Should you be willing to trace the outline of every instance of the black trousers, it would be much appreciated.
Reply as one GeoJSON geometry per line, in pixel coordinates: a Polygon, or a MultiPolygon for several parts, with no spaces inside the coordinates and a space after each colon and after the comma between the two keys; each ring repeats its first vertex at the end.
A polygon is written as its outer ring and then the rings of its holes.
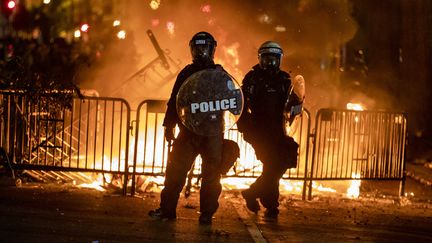
{"type": "Polygon", "coordinates": [[[292,168],[296,167],[297,161],[297,151],[298,145],[291,138],[285,137],[282,129],[277,129],[272,132],[267,132],[265,129],[261,128],[256,131],[257,137],[252,143],[252,145],[255,150],[257,157],[263,164],[263,172],[251,186],[247,189],[247,193],[255,198],[259,198],[262,205],[267,209],[276,211],[279,205],[279,182],[288,168],[292,168]]]}
{"type": "Polygon", "coordinates": [[[279,204],[278,199],[279,201],[279,182],[282,177],[288,168],[286,167],[270,164],[268,160],[266,163],[263,163],[263,171],[261,175],[257,179],[246,191],[248,191],[248,194],[256,198],[259,198],[261,203],[266,209],[273,210],[277,210],[279,204]]]}
{"type": "Polygon", "coordinates": [[[173,144],[170,159],[167,164],[164,188],[161,193],[161,198],[160,207],[165,211],[171,213],[175,213],[180,194],[185,184],[188,172],[197,156],[200,154],[202,158],[202,182],[200,192],[200,210],[202,214],[213,215],[216,211],[219,205],[218,200],[221,190],[220,177],[221,179],[220,169],[220,165],[222,157],[222,148],[223,134],[215,136],[199,136],[186,131],[181,131],[173,144]]]}

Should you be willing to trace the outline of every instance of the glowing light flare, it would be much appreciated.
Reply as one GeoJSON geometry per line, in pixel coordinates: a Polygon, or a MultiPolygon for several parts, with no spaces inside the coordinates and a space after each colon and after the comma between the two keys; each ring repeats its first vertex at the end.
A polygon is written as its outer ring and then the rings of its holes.
{"type": "Polygon", "coordinates": [[[75,30],[74,33],[74,37],[77,38],[81,37],[81,31],[79,30],[75,30]]]}
{"type": "Polygon", "coordinates": [[[48,4],[52,1],[50,0],[43,0],[44,5],[45,4],[48,4]]]}
{"type": "Polygon", "coordinates": [[[120,20],[114,20],[113,23],[113,27],[120,26],[121,23],[120,20]]]}
{"type": "Polygon", "coordinates": [[[168,21],[166,25],[167,30],[170,35],[173,36],[175,35],[175,26],[174,22],[170,21],[168,21]]]}
{"type": "Polygon", "coordinates": [[[160,7],[161,1],[159,0],[154,0],[150,1],[149,5],[152,10],[156,10],[160,7]]]}
{"type": "Polygon", "coordinates": [[[78,187],[83,188],[95,189],[99,191],[105,191],[105,189],[101,186],[99,182],[95,181],[91,183],[86,183],[78,185],[78,187]]]}
{"type": "Polygon", "coordinates": [[[206,5],[201,6],[201,11],[204,13],[210,13],[211,11],[211,5],[210,4],[206,4],[206,5]]]}
{"type": "Polygon", "coordinates": [[[395,119],[395,123],[398,124],[402,124],[404,120],[403,116],[396,116],[395,119]]]}
{"type": "Polygon", "coordinates": [[[210,18],[207,22],[209,26],[211,26],[215,25],[216,21],[214,18],[210,18]]]}
{"type": "Polygon", "coordinates": [[[283,180],[280,180],[280,191],[283,192],[300,193],[302,193],[303,187],[303,182],[299,181],[294,182],[296,181],[285,180],[281,179],[283,180]]]}
{"type": "Polygon", "coordinates": [[[16,2],[11,0],[12,1],[8,1],[7,5],[8,9],[14,9],[16,6],[16,2]]]}
{"type": "Polygon", "coordinates": [[[410,196],[410,197],[414,197],[416,195],[412,192],[405,192],[405,195],[404,193],[405,197],[410,196]]]}
{"type": "Polygon", "coordinates": [[[60,31],[59,36],[63,38],[66,38],[67,36],[67,32],[65,30],[61,30],[63,31],[60,31]]]}
{"type": "MultiPolygon", "coordinates": [[[[346,108],[349,110],[361,111],[365,110],[362,104],[358,103],[347,103],[346,108]]],[[[354,121],[357,123],[358,123],[360,119],[359,118],[357,115],[354,117],[354,121]]]]}
{"type": "Polygon", "coordinates": [[[346,107],[348,110],[363,111],[365,110],[365,107],[360,103],[347,103],[346,107]]]}
{"type": "Polygon", "coordinates": [[[33,39],[38,39],[41,34],[41,32],[39,28],[35,28],[34,30],[33,28],[32,35],[33,39]]]}
{"type": "Polygon", "coordinates": [[[265,14],[263,14],[259,16],[258,21],[261,23],[266,24],[270,24],[272,21],[269,15],[265,14]]]}
{"type": "Polygon", "coordinates": [[[160,24],[160,20],[158,19],[152,19],[151,21],[151,25],[154,27],[158,26],[160,24]]]}
{"type": "Polygon", "coordinates": [[[120,39],[125,39],[126,37],[126,32],[124,30],[120,30],[117,34],[117,38],[120,39]]]}
{"type": "Polygon", "coordinates": [[[317,190],[321,192],[330,192],[335,193],[338,191],[332,188],[326,187],[324,187],[324,186],[313,181],[312,184],[312,188],[317,190]]]}
{"type": "Polygon", "coordinates": [[[147,192],[161,192],[161,190],[165,187],[163,186],[165,179],[165,177],[163,176],[149,176],[151,177],[143,176],[139,176],[137,180],[137,188],[138,192],[139,190],[147,192]]]}
{"type": "Polygon", "coordinates": [[[286,27],[281,25],[277,25],[275,28],[275,31],[278,32],[286,32],[286,27]]]}
{"type": "Polygon", "coordinates": [[[83,32],[87,32],[89,30],[90,26],[87,24],[82,24],[80,28],[81,31],[83,32]]]}
{"type": "Polygon", "coordinates": [[[95,189],[99,191],[104,191],[106,190],[102,187],[104,179],[102,174],[98,174],[97,178],[91,183],[84,183],[77,186],[81,188],[86,188],[95,189]]]}
{"type": "MultiPolygon", "coordinates": [[[[347,191],[347,197],[354,198],[358,198],[360,194],[360,190],[361,180],[353,180],[350,182],[350,186],[347,191]]],[[[358,173],[354,173],[353,171],[352,176],[352,178],[356,178],[360,179],[360,174],[358,173]]]]}
{"type": "Polygon", "coordinates": [[[221,184],[222,184],[224,189],[232,190],[237,189],[246,189],[257,179],[253,178],[239,178],[227,177],[221,179],[221,184]]]}

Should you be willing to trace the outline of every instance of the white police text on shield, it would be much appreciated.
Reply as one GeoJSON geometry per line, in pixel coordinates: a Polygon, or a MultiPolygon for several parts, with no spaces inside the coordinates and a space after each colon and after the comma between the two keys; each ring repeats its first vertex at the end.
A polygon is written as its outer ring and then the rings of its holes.
{"type": "Polygon", "coordinates": [[[236,98],[232,98],[228,99],[223,99],[214,101],[210,101],[206,102],[206,101],[198,103],[191,103],[191,113],[195,113],[200,112],[204,113],[207,112],[211,112],[215,111],[224,110],[236,109],[237,107],[237,103],[236,98]]]}

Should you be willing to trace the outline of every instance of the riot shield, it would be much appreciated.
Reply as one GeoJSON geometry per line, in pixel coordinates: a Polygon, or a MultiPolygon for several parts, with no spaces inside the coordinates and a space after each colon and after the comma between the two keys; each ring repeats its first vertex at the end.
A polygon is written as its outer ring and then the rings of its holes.
{"type": "Polygon", "coordinates": [[[195,73],[185,80],[177,95],[176,102],[177,113],[181,121],[188,129],[196,134],[204,136],[210,136],[219,134],[224,132],[231,128],[237,121],[241,114],[243,107],[243,95],[239,86],[235,79],[223,70],[213,69],[206,69],[195,73]]]}
{"type": "Polygon", "coordinates": [[[296,125],[299,125],[297,121],[299,116],[303,110],[303,105],[305,97],[305,81],[302,75],[297,75],[292,82],[291,86],[289,90],[288,97],[287,101],[285,105],[285,125],[286,123],[285,131],[287,136],[292,136],[296,129],[296,125]]]}

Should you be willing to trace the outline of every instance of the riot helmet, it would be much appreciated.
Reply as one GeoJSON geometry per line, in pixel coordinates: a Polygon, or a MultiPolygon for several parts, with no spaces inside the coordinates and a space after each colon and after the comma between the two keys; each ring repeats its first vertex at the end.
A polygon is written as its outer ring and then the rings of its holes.
{"type": "Polygon", "coordinates": [[[279,70],[282,56],[283,56],[283,51],[281,47],[278,43],[271,41],[265,41],[260,47],[258,51],[258,54],[259,64],[262,69],[267,70],[274,71],[279,70]]]}
{"type": "Polygon", "coordinates": [[[214,62],[213,61],[214,55],[217,44],[217,43],[213,36],[207,32],[197,32],[192,38],[189,43],[190,48],[192,57],[194,63],[201,64],[205,64],[214,62]]]}

